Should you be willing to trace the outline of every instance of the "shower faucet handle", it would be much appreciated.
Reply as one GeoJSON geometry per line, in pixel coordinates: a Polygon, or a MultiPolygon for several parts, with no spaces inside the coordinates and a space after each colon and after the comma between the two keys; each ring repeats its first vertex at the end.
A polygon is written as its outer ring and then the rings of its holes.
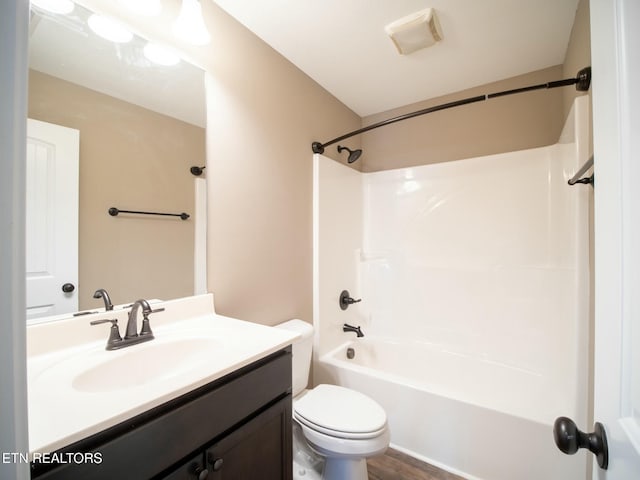
{"type": "Polygon", "coordinates": [[[345,310],[347,309],[349,305],[351,305],[355,303],[361,302],[361,299],[356,299],[352,298],[347,290],[343,290],[340,295],[339,300],[340,309],[345,310]]]}

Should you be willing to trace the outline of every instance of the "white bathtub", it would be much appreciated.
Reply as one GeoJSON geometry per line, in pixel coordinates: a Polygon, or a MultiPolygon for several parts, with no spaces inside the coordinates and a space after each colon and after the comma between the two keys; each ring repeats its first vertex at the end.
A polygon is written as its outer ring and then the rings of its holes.
{"type": "Polygon", "coordinates": [[[435,345],[411,341],[366,337],[345,344],[321,357],[315,366],[314,378],[317,383],[334,383],[361,391],[378,401],[386,410],[390,426],[392,447],[469,479],[498,480],[581,480],[586,479],[587,459],[585,452],[572,456],[562,455],[553,443],[552,424],[556,417],[572,409],[563,396],[544,393],[557,391],[548,379],[535,372],[519,369],[442,349],[435,345]],[[347,359],[347,348],[354,348],[355,358],[347,359]]]}

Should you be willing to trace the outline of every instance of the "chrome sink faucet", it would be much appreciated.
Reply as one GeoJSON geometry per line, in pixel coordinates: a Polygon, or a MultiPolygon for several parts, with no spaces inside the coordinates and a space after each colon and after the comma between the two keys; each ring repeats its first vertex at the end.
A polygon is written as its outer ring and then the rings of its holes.
{"type": "Polygon", "coordinates": [[[93,298],[97,299],[102,298],[104,302],[105,307],[105,311],[112,311],[113,309],[114,308],[109,295],[106,290],[101,288],[101,289],[96,290],[93,295],[93,298]]]}
{"type": "Polygon", "coordinates": [[[149,323],[149,315],[154,312],[151,308],[148,302],[144,299],[140,299],[134,302],[129,313],[126,329],[125,340],[143,336],[147,336],[150,335],[152,340],[153,336],[149,323]],[[140,334],[137,333],[137,317],[139,308],[142,307],[143,321],[140,334]]]}
{"type": "Polygon", "coordinates": [[[106,323],[111,323],[110,334],[107,343],[106,350],[113,350],[122,348],[155,339],[153,333],[150,327],[149,314],[164,311],[164,308],[152,309],[147,301],[142,298],[133,303],[130,311],[128,315],[125,337],[121,337],[116,319],[104,319],[91,321],[90,324],[95,325],[106,323]],[[139,308],[142,308],[143,319],[140,333],[137,332],[137,319],[139,308]]]}

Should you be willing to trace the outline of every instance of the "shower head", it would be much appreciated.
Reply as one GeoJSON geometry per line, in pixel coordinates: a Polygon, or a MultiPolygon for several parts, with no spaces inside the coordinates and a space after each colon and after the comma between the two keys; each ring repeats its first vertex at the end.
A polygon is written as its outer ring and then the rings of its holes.
{"type": "Polygon", "coordinates": [[[197,166],[192,166],[190,169],[190,171],[193,175],[198,176],[200,176],[203,172],[206,167],[206,166],[199,167],[197,166]]]}
{"type": "Polygon", "coordinates": [[[357,160],[358,160],[362,153],[361,149],[352,150],[347,147],[345,147],[338,145],[337,149],[340,154],[343,150],[348,150],[349,154],[347,161],[349,164],[353,163],[357,160]]]}

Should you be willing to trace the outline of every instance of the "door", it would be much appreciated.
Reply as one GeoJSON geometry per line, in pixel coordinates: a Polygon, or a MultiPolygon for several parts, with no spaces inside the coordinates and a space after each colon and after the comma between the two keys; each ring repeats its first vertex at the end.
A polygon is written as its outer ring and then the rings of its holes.
{"type": "Polygon", "coordinates": [[[595,250],[595,313],[594,420],[602,423],[606,431],[609,449],[609,467],[604,471],[594,464],[594,479],[625,480],[640,479],[640,187],[637,183],[640,177],[640,94],[635,87],[640,70],[640,30],[636,27],[640,16],[640,3],[636,0],[591,0],[591,47],[592,51],[595,178],[594,208],[595,250]]]}
{"type": "Polygon", "coordinates": [[[26,188],[26,273],[27,321],[40,317],[78,311],[78,203],[79,131],[40,121],[28,119],[27,133],[26,188]]]}

